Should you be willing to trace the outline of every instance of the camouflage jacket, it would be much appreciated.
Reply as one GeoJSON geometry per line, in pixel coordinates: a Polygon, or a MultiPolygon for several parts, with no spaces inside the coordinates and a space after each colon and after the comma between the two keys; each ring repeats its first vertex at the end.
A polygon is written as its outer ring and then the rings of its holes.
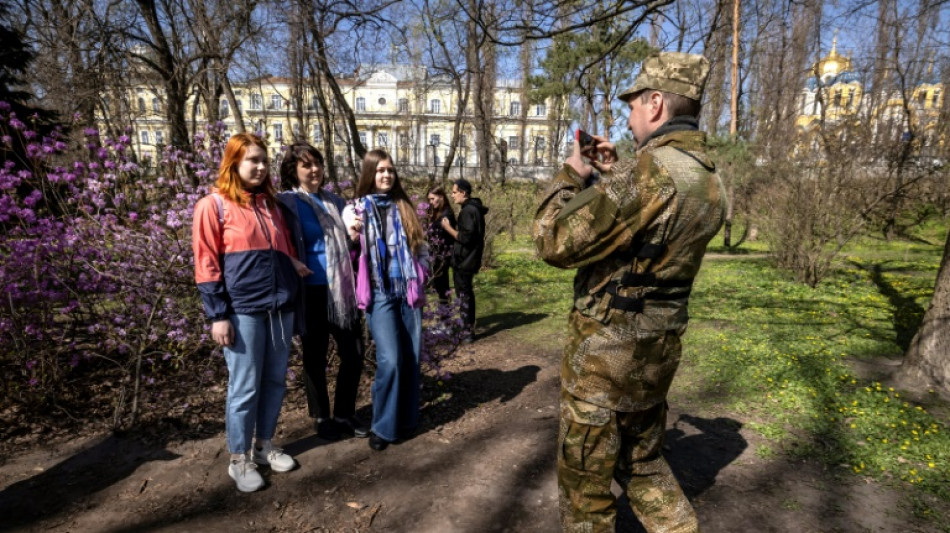
{"type": "Polygon", "coordinates": [[[652,138],[638,150],[636,158],[620,161],[597,183],[587,188],[573,169],[566,164],[544,194],[535,218],[533,239],[543,260],[559,268],[578,268],[574,283],[574,307],[570,320],[570,336],[562,364],[562,386],[573,395],[591,403],[620,411],[633,411],[648,408],[664,399],[679,360],[679,338],[688,322],[687,301],[692,281],[698,271],[708,242],[717,233],[724,219],[725,196],[720,178],[706,152],[705,134],[698,131],[675,131],[652,138]]]}

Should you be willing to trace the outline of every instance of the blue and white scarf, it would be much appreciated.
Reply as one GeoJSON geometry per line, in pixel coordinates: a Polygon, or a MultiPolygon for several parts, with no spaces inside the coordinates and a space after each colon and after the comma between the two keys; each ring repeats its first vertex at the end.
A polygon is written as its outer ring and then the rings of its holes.
{"type": "Polygon", "coordinates": [[[374,285],[387,294],[399,297],[407,297],[407,281],[416,279],[417,275],[411,248],[404,230],[398,206],[388,194],[372,194],[363,197],[363,210],[365,214],[366,241],[371,262],[374,285]],[[392,249],[388,245],[379,210],[388,208],[387,225],[391,228],[395,241],[392,249]],[[388,262],[390,266],[388,273],[385,269],[388,262]]]}

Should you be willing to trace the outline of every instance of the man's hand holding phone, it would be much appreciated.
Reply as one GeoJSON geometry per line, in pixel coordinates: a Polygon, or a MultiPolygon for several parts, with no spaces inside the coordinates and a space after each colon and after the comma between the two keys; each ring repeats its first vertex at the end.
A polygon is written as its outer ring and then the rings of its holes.
{"type": "Polygon", "coordinates": [[[586,180],[590,175],[592,171],[591,167],[602,173],[609,171],[613,163],[617,161],[616,147],[604,137],[589,134],[579,128],[575,133],[575,149],[573,154],[566,162],[570,165],[586,180]]]}

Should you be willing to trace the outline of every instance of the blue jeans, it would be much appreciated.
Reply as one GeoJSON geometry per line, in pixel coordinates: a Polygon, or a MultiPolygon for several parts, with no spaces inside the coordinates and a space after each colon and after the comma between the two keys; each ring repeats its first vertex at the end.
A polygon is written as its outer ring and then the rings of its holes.
{"type": "Polygon", "coordinates": [[[374,289],[373,300],[366,313],[370,331],[376,344],[377,370],[372,388],[373,418],[371,428],[376,435],[387,441],[394,441],[416,429],[420,416],[420,390],[421,310],[410,308],[405,298],[395,298],[374,289]]]}
{"type": "Polygon", "coordinates": [[[233,454],[248,452],[251,448],[254,433],[260,439],[273,439],[286,388],[286,377],[289,353],[293,331],[293,311],[273,313],[236,314],[229,317],[234,331],[234,341],[232,346],[223,348],[229,374],[228,390],[226,408],[226,429],[229,451],[233,454]]]}

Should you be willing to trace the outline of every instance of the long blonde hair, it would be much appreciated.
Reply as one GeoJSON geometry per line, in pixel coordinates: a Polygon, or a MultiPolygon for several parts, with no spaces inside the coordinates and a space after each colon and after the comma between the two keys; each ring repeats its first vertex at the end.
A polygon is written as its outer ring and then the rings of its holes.
{"type": "MultiPolygon", "coordinates": [[[[404,190],[394,165],[394,178],[392,187],[388,193],[397,205],[406,235],[413,253],[417,253],[425,241],[422,225],[415,211],[415,207],[404,190]]],[[[394,162],[387,152],[381,149],[375,149],[368,152],[363,159],[360,178],[356,188],[356,197],[362,197],[374,193],[376,188],[376,169],[379,163],[383,161],[394,162]]]]}

